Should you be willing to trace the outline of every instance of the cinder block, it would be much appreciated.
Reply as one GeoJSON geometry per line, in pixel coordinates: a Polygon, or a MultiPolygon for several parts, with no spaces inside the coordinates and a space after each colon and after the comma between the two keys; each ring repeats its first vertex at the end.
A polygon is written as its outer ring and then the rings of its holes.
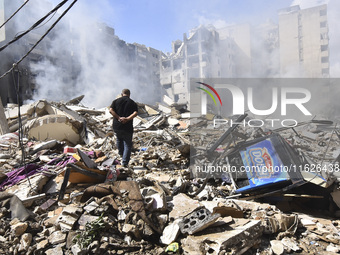
{"type": "Polygon", "coordinates": [[[200,207],[183,218],[183,219],[179,224],[180,229],[183,234],[187,233],[189,234],[193,234],[202,230],[208,227],[216,221],[221,215],[217,213],[213,214],[207,209],[204,207],[200,207]]]}

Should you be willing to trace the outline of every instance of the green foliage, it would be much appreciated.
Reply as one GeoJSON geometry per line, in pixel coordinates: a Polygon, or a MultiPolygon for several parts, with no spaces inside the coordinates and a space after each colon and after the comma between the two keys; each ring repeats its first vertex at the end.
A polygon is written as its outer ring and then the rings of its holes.
{"type": "Polygon", "coordinates": [[[91,222],[87,222],[85,226],[85,229],[81,231],[78,232],[80,233],[76,235],[73,240],[74,243],[78,243],[81,249],[87,248],[95,239],[97,237],[101,230],[105,228],[105,223],[103,219],[103,215],[102,214],[99,218],[91,222]]]}

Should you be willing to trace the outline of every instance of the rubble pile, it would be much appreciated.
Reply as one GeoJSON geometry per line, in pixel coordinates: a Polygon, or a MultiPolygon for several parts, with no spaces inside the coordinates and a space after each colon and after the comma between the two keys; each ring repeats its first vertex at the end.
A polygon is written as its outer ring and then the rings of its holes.
{"type": "Polygon", "coordinates": [[[81,106],[79,97],[66,103],[48,102],[44,100],[20,107],[9,107],[5,111],[11,132],[0,136],[1,155],[0,191],[0,254],[198,254],[337,254],[340,250],[340,194],[336,169],[329,169],[339,165],[340,143],[338,130],[333,122],[322,120],[299,123],[299,127],[276,130],[261,128],[250,131],[241,127],[214,127],[210,116],[188,120],[186,110],[181,106],[152,106],[139,104],[139,115],[134,120],[134,149],[129,167],[121,167],[112,129],[112,118],[107,109],[96,110],[81,106]],[[236,154],[258,144],[270,143],[287,150],[277,150],[283,159],[301,161],[301,165],[310,167],[322,163],[316,176],[310,170],[293,177],[288,175],[282,182],[263,185],[255,180],[252,187],[250,178],[237,176],[238,172],[219,176],[209,175],[199,176],[192,168],[192,162],[212,164],[217,162],[221,164],[242,163],[236,154]],[[208,149],[214,156],[213,160],[204,152],[208,149]]]}

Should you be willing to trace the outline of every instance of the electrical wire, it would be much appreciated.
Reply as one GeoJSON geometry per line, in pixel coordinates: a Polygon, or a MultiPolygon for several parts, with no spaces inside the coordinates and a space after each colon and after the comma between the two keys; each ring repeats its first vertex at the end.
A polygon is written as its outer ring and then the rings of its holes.
{"type": "Polygon", "coordinates": [[[47,14],[35,23],[27,30],[20,34],[16,36],[10,41],[6,44],[1,47],[0,48],[0,52],[6,48],[10,45],[18,40],[40,25],[45,19],[53,13],[54,13],[65,4],[68,0],[65,0],[60,3],[53,9],[47,14]]]}
{"type": "MultiPolygon", "coordinates": [[[[14,74],[15,70],[13,69],[17,68],[18,64],[24,59],[22,57],[22,59],[15,63],[13,65],[11,69],[14,85],[17,97],[17,101],[19,105],[18,110],[18,117],[19,123],[18,121],[19,127],[18,131],[19,135],[19,143],[21,151],[21,165],[24,165],[25,174],[29,184],[29,185],[32,190],[32,186],[28,174],[25,162],[26,161],[26,157],[25,150],[23,142],[23,130],[21,118],[20,105],[20,91],[19,82],[20,73],[18,69],[17,76],[17,82],[14,74]]],[[[75,0],[64,12],[58,19],[50,28],[31,49],[24,57],[28,55],[34,48],[52,29],[60,20],[69,10],[75,3],[78,0],[75,0]]]]}
{"type": "Polygon", "coordinates": [[[26,177],[28,180],[29,185],[31,190],[32,190],[32,187],[29,176],[28,177],[27,166],[25,163],[26,159],[25,154],[25,149],[23,143],[23,131],[21,118],[20,103],[20,90],[19,86],[20,82],[19,77],[20,79],[20,73],[18,69],[17,76],[17,81],[16,81],[14,73],[14,68],[18,66],[14,65],[12,71],[12,76],[16,93],[18,105],[18,122],[19,126],[18,130],[19,138],[19,144],[21,151],[21,160],[20,165],[24,165],[24,169],[26,177]]]}
{"type": "Polygon", "coordinates": [[[26,0],[12,15],[0,26],[0,29],[8,22],[23,8],[29,1],[30,0],[26,0]]]}
{"type": "Polygon", "coordinates": [[[41,26],[37,26],[36,28],[33,29],[37,29],[44,26],[54,17],[57,12],[54,12],[50,18],[51,19],[48,19],[45,23],[40,25],[41,26]]]}
{"type": "MultiPolygon", "coordinates": [[[[40,25],[40,26],[35,27],[33,30],[37,29],[44,26],[55,16],[56,12],[54,12],[52,16],[51,15],[50,19],[48,19],[45,23],[40,25]]],[[[24,32],[22,31],[20,32],[18,32],[15,36],[19,35],[20,34],[24,32]]]]}
{"type": "MultiPolygon", "coordinates": [[[[47,20],[46,21],[45,23],[41,24],[41,25],[34,28],[33,30],[38,29],[41,27],[45,26],[55,15],[57,12],[54,12],[52,16],[47,20]]],[[[16,36],[20,34],[24,32],[23,31],[16,33],[15,37],[16,36]]]]}
{"type": "Polygon", "coordinates": [[[22,58],[15,63],[13,65],[11,69],[10,69],[1,76],[0,75],[0,79],[1,79],[10,73],[14,68],[14,66],[15,66],[22,62],[33,50],[45,37],[57,24],[61,19],[72,7],[77,1],[78,0],[74,0],[70,5],[61,15],[52,25],[45,33],[31,48],[22,58]]]}

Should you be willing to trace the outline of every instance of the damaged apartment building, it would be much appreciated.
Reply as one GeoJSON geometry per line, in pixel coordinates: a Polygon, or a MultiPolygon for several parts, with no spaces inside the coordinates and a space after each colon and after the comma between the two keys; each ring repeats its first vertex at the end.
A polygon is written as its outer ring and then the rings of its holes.
{"type": "Polygon", "coordinates": [[[327,11],[327,4],[302,10],[298,5],[278,10],[278,24],[271,22],[254,27],[248,24],[240,24],[217,29],[212,26],[200,26],[190,31],[189,36],[184,34],[183,41],[177,40],[172,43],[172,52],[167,55],[163,55],[161,73],[161,84],[169,98],[175,103],[184,104],[188,103],[190,78],[240,78],[259,77],[263,78],[278,77],[329,78],[329,59],[327,11]]]}
{"type": "MultiPolygon", "coordinates": [[[[8,75],[0,80],[2,105],[9,103],[21,103],[31,98],[39,88],[37,77],[45,76],[45,67],[41,63],[47,61],[64,70],[62,80],[66,88],[71,92],[83,70],[80,61],[86,61],[90,67],[94,57],[92,38],[98,36],[106,43],[102,47],[110,47],[114,54],[105,61],[119,64],[125,72],[120,77],[126,77],[145,91],[150,102],[143,102],[150,104],[163,101],[168,104],[187,105],[189,98],[189,90],[190,78],[249,78],[254,77],[269,78],[288,77],[325,78],[329,77],[329,59],[327,11],[327,5],[322,5],[302,10],[299,6],[292,6],[278,11],[278,23],[268,22],[255,27],[247,23],[218,28],[211,25],[207,26],[202,25],[184,34],[182,40],[172,41],[172,52],[167,53],[136,43],[128,43],[118,37],[113,28],[101,23],[94,24],[91,29],[82,31],[82,40],[75,44],[76,38],[72,38],[72,33],[77,28],[69,21],[63,21],[63,26],[58,26],[39,43],[35,49],[13,70],[13,74],[8,75]],[[66,34],[71,36],[62,42],[67,46],[56,52],[51,52],[50,48],[58,34],[66,34]],[[14,84],[18,84],[20,80],[20,97],[19,102],[14,84]]],[[[5,54],[0,66],[1,75],[9,70],[39,39],[44,31],[34,29],[22,38],[0,53],[5,54]]],[[[13,22],[9,22],[0,29],[0,41],[3,46],[14,38],[18,32],[24,30],[13,22]]],[[[24,1],[20,0],[11,1],[7,0],[0,0],[0,23],[4,22],[24,1]]],[[[33,10],[24,7],[20,12],[22,16],[19,20],[31,25],[41,17],[37,17],[33,10]]],[[[47,11],[53,8],[50,2],[41,1],[47,11]]]]}
{"type": "MultiPolygon", "coordinates": [[[[18,79],[20,76],[20,84],[24,86],[20,88],[21,99],[25,99],[30,98],[35,91],[34,80],[36,74],[30,72],[29,67],[30,64],[34,65],[37,61],[39,61],[50,46],[50,36],[40,43],[39,46],[35,48],[21,64],[20,67],[14,67],[12,74],[6,76],[0,79],[1,97],[2,102],[5,106],[8,103],[17,103],[16,86],[12,85],[18,83],[18,79]]],[[[40,37],[41,35],[38,30],[33,30],[22,39],[17,41],[2,51],[2,55],[1,59],[0,68],[1,75],[10,69],[16,61],[18,61],[34,44],[40,37]]],[[[9,22],[0,28],[0,42],[3,47],[16,37],[18,35],[18,31],[22,31],[20,26],[13,22],[9,22]]],[[[2,24],[16,11],[18,6],[22,4],[20,1],[6,1],[2,0],[0,3],[0,23],[2,24]],[[17,5],[12,3],[17,2],[17,5]]],[[[25,15],[20,15],[20,19],[23,24],[33,24],[34,20],[33,10],[25,9],[25,15]]],[[[42,4],[47,4],[46,2],[42,2],[42,4]]]]}
{"type": "MultiPolygon", "coordinates": [[[[33,47],[35,47],[19,65],[15,67],[11,73],[0,79],[1,97],[3,105],[10,103],[22,103],[32,98],[39,88],[38,76],[45,78],[46,74],[46,63],[56,66],[63,74],[60,82],[64,84],[66,94],[74,89],[81,73],[86,71],[83,67],[84,62],[89,66],[98,59],[94,52],[94,45],[93,40],[97,40],[96,46],[100,48],[109,47],[107,54],[111,56],[107,65],[118,63],[125,73],[120,76],[126,76],[140,87],[150,91],[150,98],[160,99],[160,95],[157,90],[160,86],[160,61],[162,55],[160,51],[137,43],[128,43],[118,37],[113,28],[103,23],[91,23],[91,29],[84,29],[81,34],[71,32],[77,30],[77,25],[67,19],[62,19],[58,24],[40,43],[36,44],[46,31],[44,27],[32,29],[19,40],[9,43],[14,39],[43,17],[41,13],[49,13],[54,7],[50,1],[40,1],[39,6],[43,11],[36,11],[37,6],[24,6],[16,15],[16,20],[10,20],[0,28],[0,42],[3,47],[9,44],[1,53],[3,57],[0,66],[1,75],[5,73],[33,47]],[[51,50],[52,46],[58,43],[64,44],[60,47],[55,47],[51,50]],[[59,35],[64,35],[61,43],[59,35]],[[18,94],[15,87],[19,88],[18,94]]],[[[3,24],[26,1],[22,0],[0,0],[0,23],[3,24]]],[[[112,80],[113,84],[118,83],[112,80]]]]}

